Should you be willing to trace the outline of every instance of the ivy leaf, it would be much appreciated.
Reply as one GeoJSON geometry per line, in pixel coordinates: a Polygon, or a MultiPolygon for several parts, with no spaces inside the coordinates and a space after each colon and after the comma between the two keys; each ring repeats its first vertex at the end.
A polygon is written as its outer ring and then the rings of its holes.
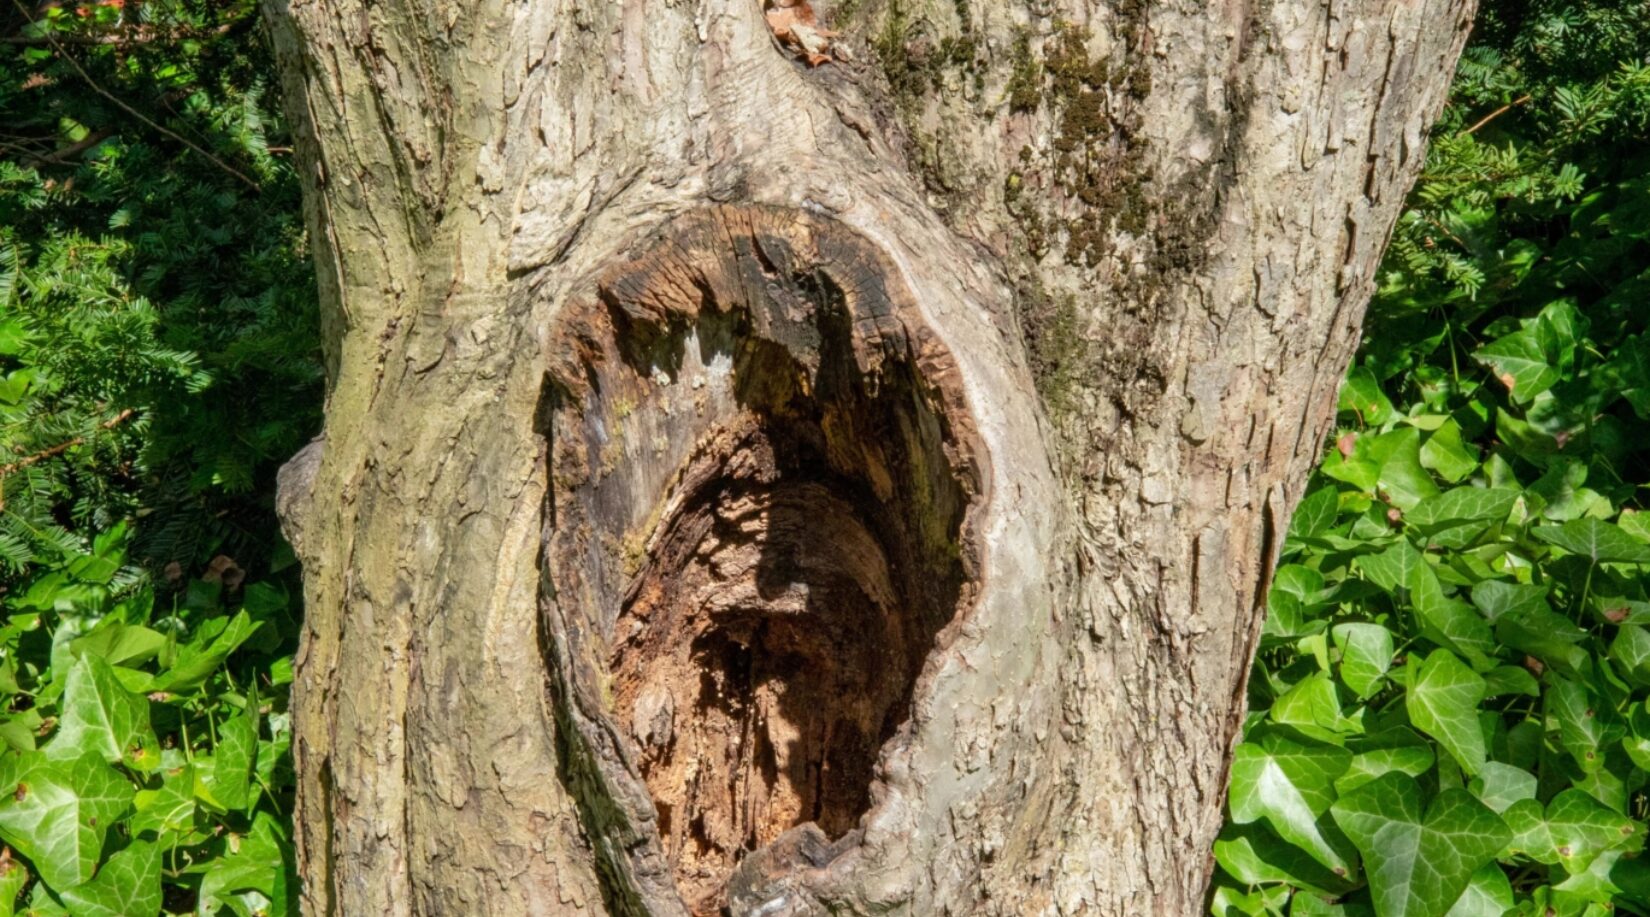
{"type": "Polygon", "coordinates": [[[1503,860],[1520,854],[1544,864],[1557,864],[1558,858],[1546,820],[1542,804],[1535,797],[1516,801],[1502,813],[1503,821],[1510,833],[1501,855],[1503,860]]]}
{"type": "Polygon", "coordinates": [[[1295,637],[1322,630],[1322,625],[1309,621],[1308,610],[1319,606],[1318,595],[1324,587],[1324,580],[1316,570],[1297,564],[1283,564],[1275,571],[1272,588],[1267,595],[1268,612],[1262,631],[1272,637],[1295,637]]]}
{"type": "Polygon", "coordinates": [[[1650,685],[1650,634],[1644,627],[1636,625],[1624,625],[1619,628],[1616,638],[1610,646],[1610,655],[1621,663],[1631,677],[1641,685],[1650,685]]]}
{"type": "MultiPolygon", "coordinates": [[[[1344,794],[1386,773],[1395,772],[1417,777],[1432,769],[1436,759],[1431,747],[1425,744],[1408,744],[1364,750],[1355,753],[1346,773],[1336,780],[1335,786],[1339,794],[1344,794]]],[[[1421,742],[1420,736],[1413,736],[1417,742],[1421,742]]]]}
{"type": "Polygon", "coordinates": [[[216,799],[230,809],[244,809],[256,799],[252,782],[253,770],[256,757],[257,723],[256,696],[249,698],[242,713],[224,722],[219,729],[218,744],[214,752],[211,776],[211,792],[216,799]]]}
{"type": "Polygon", "coordinates": [[[1266,831],[1262,825],[1239,825],[1228,824],[1214,844],[1214,853],[1216,861],[1222,869],[1245,885],[1256,885],[1274,883],[1292,883],[1300,881],[1291,870],[1269,863],[1263,854],[1297,849],[1274,838],[1251,836],[1266,831]]]}
{"type": "Polygon", "coordinates": [[[1624,508],[1617,520],[1617,525],[1625,532],[1638,540],[1650,543],[1650,513],[1639,512],[1624,508]]]}
{"type": "Polygon", "coordinates": [[[1650,771],[1650,711],[1641,703],[1634,706],[1628,717],[1626,735],[1622,742],[1622,747],[1635,767],[1642,771],[1650,771]]]}
{"type": "Polygon", "coordinates": [[[1392,633],[1385,627],[1378,624],[1353,622],[1335,625],[1331,632],[1341,653],[1340,673],[1342,681],[1362,700],[1368,699],[1384,684],[1394,653],[1392,633]]]}
{"type": "Polygon", "coordinates": [[[1642,910],[1650,906],[1650,865],[1642,855],[1636,856],[1624,856],[1615,857],[1608,878],[1619,889],[1624,902],[1636,905],[1642,910]]]}
{"type": "Polygon", "coordinates": [[[1623,812],[1627,811],[1631,802],[1628,784],[1607,761],[1606,766],[1590,772],[1584,772],[1570,784],[1612,810],[1623,812]]]}
{"type": "Polygon", "coordinates": [[[1551,467],[1527,489],[1528,495],[1538,503],[1534,511],[1542,517],[1557,522],[1569,521],[1587,516],[1600,499],[1596,492],[1584,487],[1589,471],[1586,464],[1568,456],[1553,463],[1551,467]]]}
{"type": "Polygon", "coordinates": [[[202,909],[213,909],[226,902],[233,908],[232,895],[252,893],[270,902],[272,913],[295,912],[289,900],[295,885],[295,877],[291,875],[290,857],[284,854],[291,846],[275,819],[260,811],[254,820],[251,831],[240,840],[240,848],[233,855],[216,860],[206,871],[199,890],[199,897],[202,909]]]}
{"type": "Polygon", "coordinates": [[[1333,485],[1315,489],[1301,500],[1289,525],[1287,540],[1296,542],[1320,535],[1330,530],[1338,513],[1338,490],[1333,485]]]}
{"type": "Polygon", "coordinates": [[[1435,472],[1450,483],[1458,483],[1480,467],[1480,458],[1476,450],[1463,441],[1460,425],[1453,418],[1441,426],[1421,445],[1420,458],[1423,465],[1435,472]]]}
{"type": "Polygon", "coordinates": [[[1505,872],[1497,863],[1490,862],[1479,868],[1472,876],[1466,889],[1444,917],[1503,917],[1514,905],[1514,892],[1505,872]]]}
{"type": "Polygon", "coordinates": [[[1516,490],[1500,488],[1458,487],[1419,502],[1405,517],[1406,522],[1425,531],[1434,531],[1467,523],[1504,520],[1510,514],[1520,495],[1516,490]]]}
{"type": "Polygon", "coordinates": [[[1400,540],[1380,553],[1358,557],[1354,564],[1364,576],[1387,592],[1397,595],[1399,589],[1408,589],[1415,575],[1415,571],[1426,564],[1424,557],[1406,540],[1400,540]]]}
{"type": "Polygon", "coordinates": [[[1327,745],[1306,745],[1270,733],[1257,742],[1246,742],[1237,746],[1232,765],[1229,799],[1232,821],[1241,825],[1263,819],[1280,837],[1310,854],[1319,863],[1343,876],[1351,873],[1353,866],[1326,838],[1318,826],[1318,819],[1327,811],[1335,797],[1334,780],[1345,771],[1352,757],[1345,749],[1327,745]]]}
{"type": "Polygon", "coordinates": [[[249,638],[260,626],[243,610],[225,623],[214,633],[202,633],[198,640],[179,648],[167,671],[155,676],[147,687],[150,692],[175,692],[201,684],[223,664],[230,654],[249,638]]]}
{"type": "Polygon", "coordinates": [[[1534,536],[1574,554],[1590,558],[1594,563],[1609,562],[1650,564],[1650,546],[1638,541],[1617,526],[1595,518],[1583,518],[1567,522],[1560,526],[1541,526],[1531,530],[1534,536]]]}
{"type": "Polygon", "coordinates": [[[1437,649],[1421,664],[1405,696],[1405,706],[1411,721],[1420,730],[1438,741],[1469,775],[1477,775],[1486,759],[1485,743],[1477,715],[1477,707],[1485,695],[1485,681],[1446,649],[1437,649]]]}
{"type": "Polygon", "coordinates": [[[1479,776],[1473,780],[1471,788],[1473,794],[1499,815],[1515,803],[1525,799],[1535,799],[1538,781],[1535,775],[1521,768],[1496,761],[1486,761],[1480,770],[1479,776]]]}
{"type": "Polygon", "coordinates": [[[15,912],[16,900],[26,884],[30,875],[29,870],[20,862],[5,857],[0,859],[0,917],[12,917],[15,912]]]}
{"type": "Polygon", "coordinates": [[[1639,419],[1650,420],[1650,348],[1644,335],[1635,335],[1626,339],[1621,347],[1607,361],[1601,376],[1608,380],[1615,392],[1627,402],[1639,419]]]}
{"type": "Polygon", "coordinates": [[[1592,903],[1594,913],[1601,913],[1601,917],[1609,917],[1622,892],[1618,879],[1617,868],[1625,855],[1620,851],[1610,851],[1597,856],[1586,869],[1570,874],[1552,887],[1555,892],[1562,892],[1580,897],[1592,903]]]}
{"type": "Polygon", "coordinates": [[[1517,582],[1504,582],[1497,579],[1488,579],[1482,582],[1474,582],[1472,589],[1472,602],[1489,620],[1498,620],[1501,616],[1529,610],[1542,610],[1549,613],[1553,609],[1546,599],[1547,590],[1539,585],[1524,585],[1517,582]]]}
{"type": "Polygon", "coordinates": [[[277,770],[289,759],[292,738],[290,714],[272,714],[267,720],[270,738],[266,740],[260,736],[257,742],[256,761],[254,765],[256,780],[264,786],[277,786],[282,779],[277,770]]]}
{"type": "Polygon", "coordinates": [[[1604,730],[1586,690],[1576,682],[1563,678],[1553,678],[1545,693],[1545,704],[1547,715],[1558,727],[1560,743],[1585,773],[1595,771],[1603,764],[1600,748],[1604,740],[1604,730]]]}
{"type": "Polygon", "coordinates": [[[1225,886],[1215,888],[1211,903],[1211,913],[1217,917],[1280,917],[1292,893],[1288,886],[1267,886],[1247,893],[1225,886]]]}
{"type": "Polygon", "coordinates": [[[111,666],[99,656],[85,655],[75,662],[70,670],[62,702],[62,721],[57,733],[45,749],[47,756],[61,760],[96,752],[111,764],[124,762],[139,770],[152,770],[159,762],[158,743],[150,727],[148,699],[128,692],[119,682],[111,666]]]}
{"type": "Polygon", "coordinates": [[[1359,366],[1354,368],[1347,374],[1339,394],[1338,410],[1354,414],[1365,427],[1378,427],[1385,423],[1393,413],[1393,405],[1368,367],[1359,366]]]}
{"type": "Polygon", "coordinates": [[[162,906],[161,873],[161,849],[157,844],[138,841],[110,857],[92,880],[60,893],[64,903],[76,917],[131,917],[159,913],[162,906]]]}
{"type": "Polygon", "coordinates": [[[1575,645],[1589,636],[1569,620],[1550,611],[1531,610],[1504,615],[1495,623],[1496,638],[1506,646],[1534,656],[1571,674],[1578,672],[1585,664],[1587,654],[1575,645]]]}
{"type": "Polygon", "coordinates": [[[1438,488],[1419,460],[1419,431],[1413,428],[1404,428],[1384,435],[1395,439],[1390,452],[1380,466],[1378,485],[1389,502],[1407,513],[1424,500],[1438,494],[1438,488]]]}
{"type": "Polygon", "coordinates": [[[1285,883],[1330,894],[1342,894],[1354,887],[1351,882],[1336,875],[1314,860],[1298,847],[1284,842],[1262,822],[1246,825],[1227,824],[1213,847],[1216,859],[1224,871],[1246,885],[1285,883]]]}
{"type": "Polygon", "coordinates": [[[60,904],[44,882],[36,882],[31,890],[26,904],[25,917],[74,917],[71,913],[60,904]]]}
{"type": "Polygon", "coordinates": [[[1535,697],[1540,696],[1540,687],[1528,669],[1520,666],[1498,666],[1483,675],[1486,682],[1486,697],[1496,697],[1513,694],[1535,697]]]}
{"type": "Polygon", "coordinates": [[[1609,850],[1641,847],[1644,839],[1643,831],[1630,819],[1610,809],[1582,790],[1571,788],[1560,793],[1547,805],[1546,818],[1548,828],[1557,856],[1566,869],[1573,873],[1585,870],[1597,856],[1609,850]]]}
{"type": "Polygon", "coordinates": [[[1474,584],[1471,590],[1472,601],[1489,621],[1494,622],[1504,615],[1534,610],[1552,612],[1547,600],[1547,589],[1539,586],[1524,585],[1497,580],[1485,580],[1474,584]]]}
{"type": "Polygon", "coordinates": [[[1436,574],[1430,565],[1423,563],[1412,570],[1409,584],[1411,604],[1426,636],[1454,650],[1467,658],[1477,670],[1486,671],[1493,667],[1492,657],[1496,648],[1490,627],[1470,604],[1444,596],[1436,574]]]}
{"type": "Polygon", "coordinates": [[[27,856],[45,882],[58,892],[79,885],[93,876],[107,831],[131,804],[132,786],[95,753],[69,760],[53,760],[41,751],[0,756],[0,837],[27,856]]]}
{"type": "Polygon", "coordinates": [[[1533,798],[1519,801],[1507,809],[1503,818],[1510,831],[1505,854],[1521,854],[1542,863],[1560,865],[1572,873],[1586,871],[1600,855],[1613,850],[1636,851],[1643,846],[1644,830],[1630,819],[1604,805],[1583,790],[1572,788],[1559,792],[1545,809],[1533,798]]]}
{"type": "Polygon", "coordinates": [[[1377,913],[1385,917],[1432,917],[1446,912],[1462,895],[1474,873],[1501,851],[1510,833],[1499,817],[1463,790],[1445,790],[1423,811],[1421,788],[1412,777],[1390,772],[1343,797],[1332,806],[1332,816],[1362,855],[1377,913]]]}
{"type": "Polygon", "coordinates": [[[100,657],[111,665],[134,665],[154,657],[166,645],[166,638],[161,634],[146,627],[128,624],[110,618],[98,624],[93,630],[71,642],[70,649],[76,656],[93,655],[100,657]]]}
{"type": "Polygon", "coordinates": [[[1537,395],[1551,387],[1560,377],[1558,370],[1550,365],[1540,343],[1532,331],[1522,330],[1504,336],[1480,348],[1474,355],[1474,359],[1490,367],[1516,403],[1527,404],[1537,395]]]}
{"type": "Polygon", "coordinates": [[[1310,737],[1338,745],[1344,736],[1358,732],[1361,728],[1358,722],[1343,715],[1334,684],[1327,672],[1319,672],[1301,679],[1274,702],[1269,717],[1276,723],[1290,726],[1310,737]]]}
{"type": "Polygon", "coordinates": [[[193,765],[186,765],[174,773],[166,775],[158,788],[139,790],[134,797],[135,813],[129,822],[130,830],[135,834],[151,832],[161,839],[187,831],[192,827],[196,809],[194,797],[195,769],[193,765]]]}

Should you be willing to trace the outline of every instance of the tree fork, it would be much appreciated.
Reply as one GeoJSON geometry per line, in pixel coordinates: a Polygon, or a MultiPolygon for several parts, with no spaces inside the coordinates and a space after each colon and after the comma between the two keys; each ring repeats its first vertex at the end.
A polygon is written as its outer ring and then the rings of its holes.
{"type": "Polygon", "coordinates": [[[840,36],[798,34],[796,12],[767,18],[757,0],[665,4],[485,3],[461,13],[418,1],[269,4],[298,132],[329,347],[326,436],[283,473],[281,510],[305,569],[307,619],[294,698],[300,863],[309,913],[763,913],[1191,913],[1200,909],[1271,553],[1317,454],[1385,238],[1416,169],[1471,12],[1462,0],[1155,4],[876,2],[813,11],[840,36]],[[1042,384],[1034,384],[1023,336],[1036,340],[1042,384]]]}

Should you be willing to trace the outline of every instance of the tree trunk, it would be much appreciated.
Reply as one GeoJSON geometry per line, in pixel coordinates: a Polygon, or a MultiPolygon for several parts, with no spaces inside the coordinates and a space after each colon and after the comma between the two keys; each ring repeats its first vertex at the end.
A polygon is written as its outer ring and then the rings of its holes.
{"type": "Polygon", "coordinates": [[[1471,17],[1471,0],[840,0],[682,0],[676,2],[268,0],[303,162],[329,348],[326,434],[283,471],[281,509],[305,570],[307,617],[294,699],[303,898],[308,914],[1196,914],[1203,898],[1269,572],[1281,534],[1323,441],[1385,241],[1416,171],[1471,17]]]}

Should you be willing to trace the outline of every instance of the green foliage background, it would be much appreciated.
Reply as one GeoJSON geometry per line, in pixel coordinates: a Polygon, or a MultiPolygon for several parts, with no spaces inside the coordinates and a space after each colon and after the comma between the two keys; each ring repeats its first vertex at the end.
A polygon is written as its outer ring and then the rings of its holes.
{"type": "Polygon", "coordinates": [[[1211,907],[1216,915],[1377,915],[1387,917],[1650,914],[1650,862],[1643,857],[1650,762],[1650,519],[1650,340],[1650,4],[1591,1],[1485,3],[1422,177],[1395,235],[1360,353],[1341,392],[1339,428],[1289,530],[1250,687],[1251,716],[1236,755],[1211,907]]]}
{"type": "Polygon", "coordinates": [[[295,574],[270,509],[274,469],[316,431],[321,394],[312,279],[283,128],[269,92],[270,67],[257,8],[246,0],[97,0],[27,4],[4,0],[0,8],[0,329],[0,840],[0,915],[286,914],[292,911],[290,727],[285,704],[296,624],[295,574]]]}

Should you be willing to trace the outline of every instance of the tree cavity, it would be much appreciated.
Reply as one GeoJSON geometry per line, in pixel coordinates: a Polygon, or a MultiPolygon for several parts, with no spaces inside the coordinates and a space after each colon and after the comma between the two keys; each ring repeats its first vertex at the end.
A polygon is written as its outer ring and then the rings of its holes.
{"type": "Polygon", "coordinates": [[[574,675],[560,687],[597,779],[617,811],[586,830],[644,850],[617,858],[645,899],[649,872],[668,871],[682,900],[695,914],[719,913],[729,875],[743,856],[807,822],[845,844],[874,802],[878,756],[907,729],[922,665],[973,595],[976,564],[967,520],[984,475],[950,355],[923,324],[891,265],[865,238],[830,220],[776,208],[715,207],[681,216],[600,281],[588,302],[568,308],[553,332],[547,423],[552,483],[546,551],[551,643],[574,675]]]}

